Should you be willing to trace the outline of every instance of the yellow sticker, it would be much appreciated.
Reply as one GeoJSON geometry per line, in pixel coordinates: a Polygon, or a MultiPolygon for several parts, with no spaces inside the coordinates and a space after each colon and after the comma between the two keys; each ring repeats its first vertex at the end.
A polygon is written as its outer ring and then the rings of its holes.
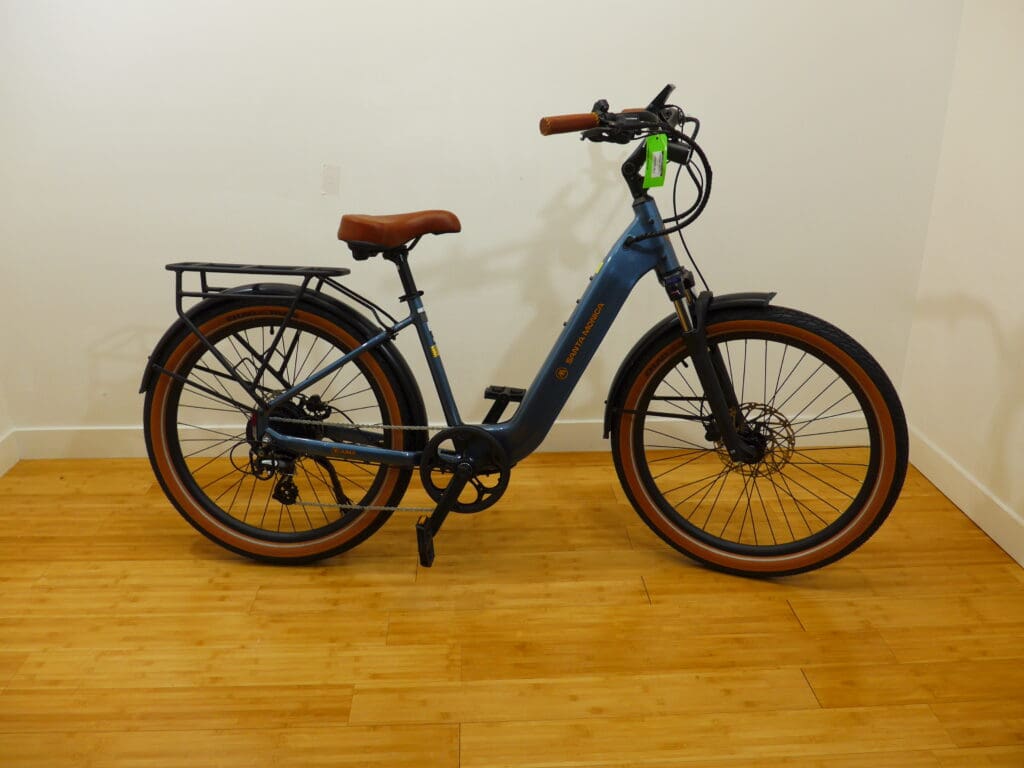
{"type": "Polygon", "coordinates": [[[435,359],[439,357],[439,353],[438,348],[435,344],[431,346],[431,351],[432,355],[435,359]]]}

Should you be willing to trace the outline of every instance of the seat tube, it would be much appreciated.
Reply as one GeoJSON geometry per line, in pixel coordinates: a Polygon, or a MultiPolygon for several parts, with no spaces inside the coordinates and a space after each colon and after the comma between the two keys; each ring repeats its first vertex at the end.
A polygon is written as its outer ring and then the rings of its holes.
{"type": "Polygon", "coordinates": [[[397,267],[404,292],[400,299],[408,304],[420,341],[446,421],[449,426],[461,425],[462,422],[440,354],[429,325],[426,311],[422,299],[423,292],[417,289],[408,261],[408,251],[403,249],[389,258],[397,267]]]}

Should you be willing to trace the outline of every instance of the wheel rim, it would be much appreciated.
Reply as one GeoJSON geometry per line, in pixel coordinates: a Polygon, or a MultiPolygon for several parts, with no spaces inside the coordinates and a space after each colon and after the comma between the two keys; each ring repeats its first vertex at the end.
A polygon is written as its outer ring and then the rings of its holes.
{"type": "Polygon", "coordinates": [[[700,556],[713,560],[720,552],[744,560],[789,560],[814,548],[825,558],[834,550],[830,543],[843,532],[861,532],[858,517],[876,506],[882,455],[876,404],[864,393],[864,382],[819,345],[780,331],[777,324],[732,322],[712,330],[712,340],[720,346],[744,414],[749,417],[765,451],[760,461],[748,466],[731,461],[720,442],[707,437],[700,422],[649,415],[672,413],[695,418],[708,414],[706,404],[700,404],[694,368],[678,365],[684,354],[682,345],[645,372],[646,382],[631,408],[636,414],[630,421],[631,439],[642,457],[634,469],[658,515],[668,524],[661,532],[672,538],[681,535],[704,548],[700,556]]]}
{"type": "MultiPolygon", "coordinates": [[[[351,525],[364,511],[343,508],[375,503],[388,472],[386,466],[286,455],[288,473],[280,470],[259,472],[247,433],[252,411],[230,405],[227,399],[243,404],[253,402],[241,386],[225,377],[225,367],[200,343],[177,366],[189,383],[174,382],[168,392],[165,429],[166,442],[171,461],[193,500],[221,524],[246,537],[290,546],[324,538],[351,525]],[[191,385],[200,384],[207,392],[191,385]]],[[[288,421],[297,418],[316,420],[317,413],[329,413],[323,422],[391,424],[377,381],[364,367],[353,363],[332,374],[302,394],[320,396],[314,407],[294,401],[275,411],[277,429],[306,437],[311,428],[288,421]]],[[[343,345],[318,323],[305,321],[297,314],[279,342],[287,354],[275,355],[273,371],[261,377],[261,394],[282,390],[339,358],[350,345],[343,345]]],[[[251,315],[213,330],[209,337],[231,365],[249,381],[259,367],[253,358],[269,347],[283,310],[270,314],[251,315]]],[[[386,430],[379,430],[382,442],[391,439],[386,430]]]]}

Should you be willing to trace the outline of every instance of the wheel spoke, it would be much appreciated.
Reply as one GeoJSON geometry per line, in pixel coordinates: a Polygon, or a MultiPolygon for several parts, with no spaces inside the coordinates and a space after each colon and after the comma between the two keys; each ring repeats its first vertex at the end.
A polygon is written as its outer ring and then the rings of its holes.
{"type": "Polygon", "coordinates": [[[699,454],[684,461],[652,478],[652,479],[656,480],[668,473],[676,470],[693,462],[703,457],[699,454]]]}
{"type": "MultiPolygon", "coordinates": [[[[772,556],[779,552],[802,552],[850,518],[868,483],[874,482],[878,469],[859,379],[847,374],[852,368],[812,340],[816,332],[800,325],[801,334],[774,331],[743,331],[731,318],[728,332],[709,330],[709,338],[718,350],[760,454],[750,464],[731,461],[720,440],[702,443],[697,428],[667,417],[673,410],[700,418],[705,409],[692,382],[692,371],[668,362],[646,383],[635,405],[625,405],[622,410],[639,415],[631,424],[636,454],[633,463],[646,465],[647,471],[637,478],[669,522],[684,534],[677,548],[692,551],[686,542],[695,538],[720,553],[737,570],[746,570],[746,563],[729,560],[731,553],[772,556]]],[[[638,511],[652,523],[647,506],[638,503],[638,511]]],[[[693,551],[704,560],[708,549],[693,551]]]]}

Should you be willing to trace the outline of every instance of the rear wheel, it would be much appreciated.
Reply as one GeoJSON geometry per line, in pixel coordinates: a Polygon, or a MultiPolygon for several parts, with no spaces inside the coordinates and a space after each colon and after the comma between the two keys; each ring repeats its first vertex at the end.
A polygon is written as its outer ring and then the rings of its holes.
{"type": "Polygon", "coordinates": [[[895,502],[905,475],[908,457],[906,423],[898,397],[884,372],[862,347],[838,329],[809,315],[780,307],[738,309],[714,313],[707,327],[708,341],[719,349],[731,377],[743,417],[761,454],[755,463],[733,461],[717,435],[686,347],[678,333],[664,333],[636,362],[612,422],[613,452],[621,483],[641,518],[668,544],[707,565],[725,571],[757,575],[792,574],[820,567],[851,553],[881,525],[895,502]]]}
{"type": "MultiPolygon", "coordinates": [[[[337,554],[360,543],[386,522],[408,485],[412,470],[378,464],[289,453],[255,441],[254,397],[231,376],[236,373],[266,400],[317,372],[362,343],[355,329],[330,314],[308,305],[299,307],[274,345],[289,305],[264,299],[238,300],[198,319],[198,325],[232,370],[185,328],[159,364],[170,373],[159,375],[148,393],[145,408],[146,437],[151,463],[167,495],[187,521],[221,546],[256,559],[293,563],[310,561],[337,554]],[[272,348],[269,367],[259,376],[262,360],[272,348]]],[[[409,395],[403,391],[401,378],[384,357],[372,351],[362,355],[271,412],[268,424],[280,433],[315,440],[363,442],[400,450],[419,441],[400,427],[411,424],[409,395]]]]}

